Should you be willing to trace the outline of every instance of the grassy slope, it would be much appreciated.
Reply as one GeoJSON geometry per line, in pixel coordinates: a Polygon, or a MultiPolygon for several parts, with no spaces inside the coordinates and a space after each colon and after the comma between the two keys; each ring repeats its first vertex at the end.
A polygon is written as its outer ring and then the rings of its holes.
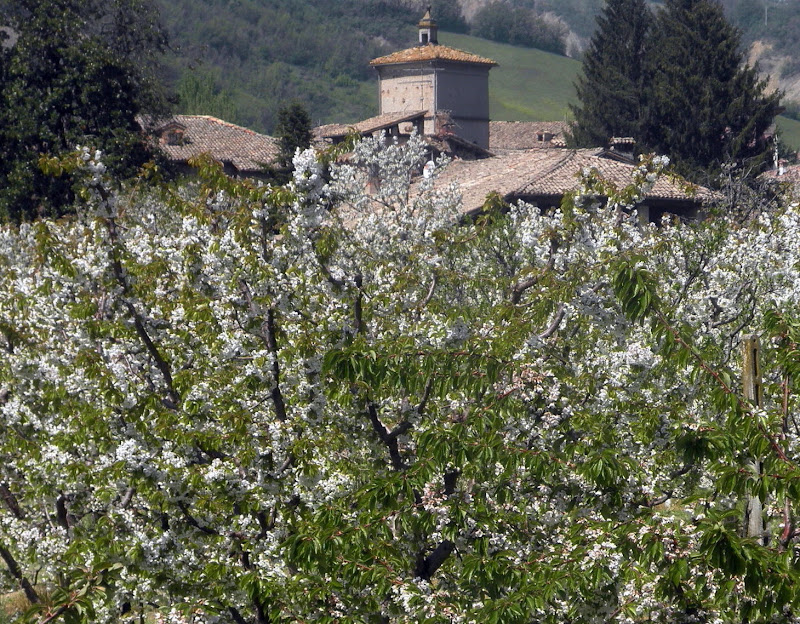
{"type": "MultiPolygon", "coordinates": [[[[572,59],[536,50],[500,44],[466,35],[440,32],[440,43],[493,59],[500,64],[490,71],[490,115],[492,120],[547,121],[560,121],[569,117],[568,103],[575,101],[574,81],[581,68],[581,63],[572,59]]],[[[777,121],[784,143],[795,149],[800,149],[800,122],[780,116],[777,121]]]]}
{"type": "Polygon", "coordinates": [[[800,121],[781,116],[777,120],[777,126],[781,133],[781,138],[784,143],[794,150],[800,150],[800,121]]]}
{"type": "Polygon", "coordinates": [[[575,100],[573,82],[581,67],[581,63],[569,58],[537,50],[500,44],[469,36],[450,33],[440,33],[440,43],[490,58],[500,64],[490,71],[490,115],[492,120],[525,121],[544,121],[563,120],[568,112],[568,103],[575,100]]]}

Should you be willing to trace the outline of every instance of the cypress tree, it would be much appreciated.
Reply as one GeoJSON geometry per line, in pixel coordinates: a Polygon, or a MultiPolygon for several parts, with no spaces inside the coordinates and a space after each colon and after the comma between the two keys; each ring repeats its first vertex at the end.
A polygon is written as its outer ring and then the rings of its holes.
{"type": "Polygon", "coordinates": [[[584,56],[582,74],[575,85],[580,105],[571,107],[574,117],[571,135],[573,144],[580,147],[604,146],[611,136],[640,137],[641,99],[648,33],[653,19],[644,0],[609,0],[604,9],[597,19],[597,27],[584,56]]]}
{"type": "Polygon", "coordinates": [[[280,151],[278,159],[280,166],[291,170],[292,160],[297,149],[305,149],[309,147],[313,138],[311,117],[305,107],[300,102],[294,102],[280,108],[277,114],[277,122],[274,135],[279,139],[280,151]]]}
{"type": "Polygon", "coordinates": [[[284,184],[291,179],[293,168],[293,158],[297,149],[303,150],[310,147],[313,137],[311,117],[306,108],[299,101],[280,107],[277,113],[277,123],[273,134],[278,139],[279,151],[276,162],[271,164],[265,163],[263,172],[266,178],[276,184],[284,184]]]}
{"type": "Polygon", "coordinates": [[[746,65],[740,45],[740,32],[726,21],[722,8],[716,0],[666,0],[664,8],[657,16],[647,70],[647,88],[644,93],[645,117],[641,139],[650,150],[669,155],[679,172],[691,179],[711,184],[724,162],[735,162],[757,172],[771,149],[765,135],[780,109],[780,93],[766,93],[766,82],[759,80],[755,69],[746,65]]]}

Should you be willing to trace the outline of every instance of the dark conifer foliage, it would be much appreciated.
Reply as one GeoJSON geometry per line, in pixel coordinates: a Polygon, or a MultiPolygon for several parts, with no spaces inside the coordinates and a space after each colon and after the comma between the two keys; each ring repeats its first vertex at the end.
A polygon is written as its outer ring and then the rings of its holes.
{"type": "Polygon", "coordinates": [[[274,132],[279,141],[279,153],[276,163],[264,165],[264,175],[272,182],[278,184],[284,184],[291,179],[293,170],[293,158],[297,149],[303,150],[310,147],[313,138],[311,117],[304,105],[298,101],[279,107],[276,117],[277,122],[274,132]]]}
{"type": "Polygon", "coordinates": [[[652,21],[652,16],[643,0],[609,0],[604,10],[597,20],[597,28],[584,56],[583,72],[575,85],[580,105],[571,107],[575,119],[572,129],[572,139],[575,145],[585,147],[605,145],[612,136],[639,137],[641,133],[641,102],[647,40],[652,21]]]}
{"type": "Polygon", "coordinates": [[[89,145],[106,153],[105,161],[113,173],[123,177],[132,173],[148,158],[144,138],[136,121],[137,115],[144,112],[161,112],[165,101],[152,71],[154,54],[165,48],[166,41],[158,25],[153,7],[145,0],[7,0],[0,3],[0,15],[19,37],[4,53],[0,79],[0,219],[18,221],[42,215],[58,215],[67,209],[73,199],[69,181],[43,174],[37,165],[41,155],[55,156],[74,149],[78,145],[89,145]]]}
{"type": "Polygon", "coordinates": [[[309,113],[301,103],[295,102],[279,109],[277,116],[278,122],[276,126],[275,134],[280,143],[280,151],[279,160],[280,164],[286,167],[290,166],[294,155],[297,149],[305,149],[310,146],[312,139],[312,123],[309,113]]]}
{"type": "Polygon", "coordinates": [[[754,68],[747,66],[740,45],[740,33],[726,21],[722,7],[714,0],[667,0],[657,17],[647,71],[647,87],[644,91],[645,121],[641,138],[648,149],[670,156],[679,172],[695,180],[711,184],[723,163],[731,162],[744,166],[746,172],[757,172],[771,147],[765,135],[780,109],[780,93],[766,93],[766,83],[759,80],[754,68]]]}

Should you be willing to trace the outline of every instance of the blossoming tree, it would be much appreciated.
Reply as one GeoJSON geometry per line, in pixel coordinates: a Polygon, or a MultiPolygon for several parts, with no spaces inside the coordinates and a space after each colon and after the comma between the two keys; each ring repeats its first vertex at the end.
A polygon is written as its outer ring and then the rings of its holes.
{"type": "Polygon", "coordinates": [[[640,226],[630,210],[664,164],[657,159],[642,164],[635,186],[616,190],[589,174],[582,189],[551,214],[526,205],[460,221],[458,188],[439,189],[434,176],[411,181],[425,159],[420,140],[401,147],[365,139],[344,164],[329,164],[329,176],[310,151],[296,156],[294,182],[283,188],[257,187],[225,178],[211,163],[200,163],[202,183],[196,191],[111,192],[98,155],[84,149],[79,159],[89,176],[84,208],[76,218],[0,229],[0,554],[4,592],[22,591],[32,606],[19,620],[80,622],[397,623],[694,622],[795,621],[798,604],[796,500],[800,494],[796,405],[800,241],[798,205],[772,208],[741,224],[728,215],[692,225],[640,226]],[[762,335],[763,403],[757,408],[739,392],[740,339],[754,331],[762,335]],[[762,503],[763,535],[748,535],[742,526],[749,499],[762,503]]]}

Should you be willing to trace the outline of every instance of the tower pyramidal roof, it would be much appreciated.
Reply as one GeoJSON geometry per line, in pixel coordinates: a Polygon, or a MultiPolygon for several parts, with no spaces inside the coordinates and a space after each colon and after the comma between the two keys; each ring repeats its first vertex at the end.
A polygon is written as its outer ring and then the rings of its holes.
{"type": "Polygon", "coordinates": [[[438,26],[431,13],[430,5],[418,24],[419,36],[419,42],[417,46],[374,59],[370,62],[370,66],[378,66],[439,60],[487,66],[496,66],[497,62],[484,57],[439,44],[438,39],[438,26]]]}

